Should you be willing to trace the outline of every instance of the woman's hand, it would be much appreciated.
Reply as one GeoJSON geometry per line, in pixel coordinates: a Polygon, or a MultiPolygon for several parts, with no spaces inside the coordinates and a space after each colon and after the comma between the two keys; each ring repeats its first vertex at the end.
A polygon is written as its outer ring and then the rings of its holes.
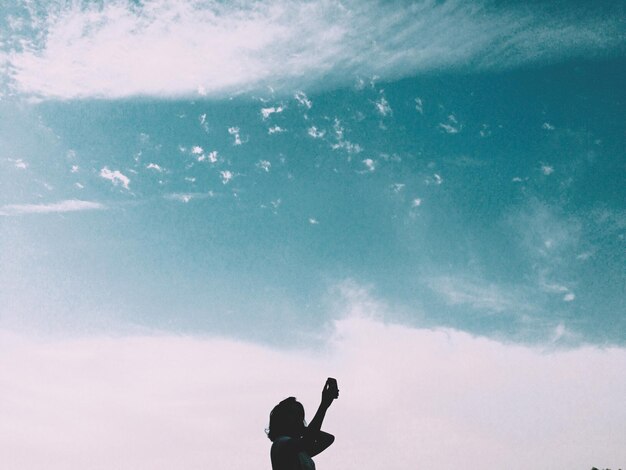
{"type": "Polygon", "coordinates": [[[322,394],[322,405],[328,407],[332,404],[333,400],[338,398],[339,392],[338,385],[336,379],[332,378],[328,378],[323,389],[322,394]]]}

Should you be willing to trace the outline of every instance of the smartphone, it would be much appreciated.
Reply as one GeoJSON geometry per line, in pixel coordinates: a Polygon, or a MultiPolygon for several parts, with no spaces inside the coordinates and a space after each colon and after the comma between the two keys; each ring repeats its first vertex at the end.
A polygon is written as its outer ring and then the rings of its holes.
{"type": "Polygon", "coordinates": [[[335,378],[329,377],[326,382],[329,391],[333,391],[333,394],[336,398],[338,395],[338,386],[337,381],[335,378]]]}

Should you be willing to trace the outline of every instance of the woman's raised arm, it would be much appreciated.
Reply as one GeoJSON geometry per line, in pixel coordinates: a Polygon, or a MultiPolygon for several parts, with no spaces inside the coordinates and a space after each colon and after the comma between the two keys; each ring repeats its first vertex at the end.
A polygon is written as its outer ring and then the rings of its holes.
{"type": "Polygon", "coordinates": [[[323,388],[321,402],[315,415],[305,430],[302,437],[303,441],[303,446],[310,456],[317,455],[331,445],[334,441],[334,436],[328,433],[321,431],[321,427],[327,410],[334,400],[338,398],[339,392],[337,382],[334,378],[328,378],[323,388]]]}

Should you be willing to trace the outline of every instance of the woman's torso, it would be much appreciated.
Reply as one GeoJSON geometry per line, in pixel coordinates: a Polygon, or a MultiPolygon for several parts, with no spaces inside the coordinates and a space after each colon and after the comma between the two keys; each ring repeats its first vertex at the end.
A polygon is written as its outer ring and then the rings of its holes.
{"type": "Polygon", "coordinates": [[[311,457],[304,451],[295,451],[293,446],[289,445],[292,438],[285,436],[281,436],[276,439],[272,446],[271,452],[272,470],[315,470],[315,465],[311,457]]]}

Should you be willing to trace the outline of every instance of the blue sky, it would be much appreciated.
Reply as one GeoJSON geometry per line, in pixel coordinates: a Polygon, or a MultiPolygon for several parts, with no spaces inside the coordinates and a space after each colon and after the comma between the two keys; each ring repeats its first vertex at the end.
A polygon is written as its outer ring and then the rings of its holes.
{"type": "MultiPolygon", "coordinates": [[[[0,328],[11,346],[43,337],[50,341],[154,334],[190,338],[222,338],[271,351],[327,350],[345,324],[364,332],[361,321],[395,325],[400,329],[379,333],[391,343],[410,334],[447,331],[462,345],[494,344],[493,348],[528,348],[566,358],[575,353],[605,365],[607,383],[622,364],[626,332],[625,90],[622,83],[626,66],[623,5],[618,2],[538,2],[528,7],[512,2],[463,3],[459,2],[176,2],[161,0],[150,2],[10,2],[3,6],[0,27],[0,306],[0,328]]],[[[359,381],[330,357],[325,365],[359,381]]],[[[407,354],[438,354],[446,345],[429,350],[408,350],[407,354]]],[[[401,374],[390,379],[394,391],[406,386],[401,374]]],[[[604,458],[616,458],[617,447],[607,447],[604,458]]],[[[192,355],[187,344],[175,354],[192,355]]],[[[142,339],[134,353],[143,358],[142,339]]],[[[617,398],[624,381],[612,387],[617,398]]]]}

